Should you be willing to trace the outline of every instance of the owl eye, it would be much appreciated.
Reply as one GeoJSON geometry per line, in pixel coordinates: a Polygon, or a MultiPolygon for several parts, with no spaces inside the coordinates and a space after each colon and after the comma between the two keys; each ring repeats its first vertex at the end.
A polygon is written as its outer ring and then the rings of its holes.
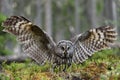
{"type": "Polygon", "coordinates": [[[64,50],[65,49],[62,45],[61,49],[64,50]]]}
{"type": "Polygon", "coordinates": [[[67,50],[71,49],[69,48],[71,47],[67,47],[67,50]]]}

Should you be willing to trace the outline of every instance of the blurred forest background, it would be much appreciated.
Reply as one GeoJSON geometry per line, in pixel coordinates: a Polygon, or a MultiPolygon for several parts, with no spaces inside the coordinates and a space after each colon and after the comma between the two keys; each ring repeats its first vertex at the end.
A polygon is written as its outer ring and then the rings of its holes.
{"type": "Polygon", "coordinates": [[[120,80],[120,36],[119,38],[120,32],[120,0],[0,0],[0,80],[77,80],[84,79],[85,80],[120,80]],[[58,42],[59,40],[64,39],[69,39],[73,36],[80,33],[84,32],[90,29],[90,28],[94,28],[105,25],[112,25],[117,28],[118,34],[118,39],[114,46],[112,47],[117,47],[117,49],[115,48],[108,50],[101,51],[94,55],[82,64],[78,65],[72,65],[72,67],[68,69],[67,70],[68,73],[61,73],[55,74],[48,71],[50,71],[50,67],[49,65],[39,66],[37,64],[31,63],[29,65],[29,61],[25,61],[26,57],[28,57],[23,54],[21,47],[23,46],[18,45],[18,43],[15,38],[15,36],[9,34],[2,31],[3,27],[1,25],[2,21],[3,21],[8,17],[13,16],[11,15],[22,16],[23,16],[31,21],[47,32],[47,33],[53,37],[54,41],[58,42]],[[6,64],[6,60],[7,60],[13,63],[10,64],[6,64]],[[24,63],[17,63],[17,61],[19,62],[24,61],[24,63]],[[79,79],[76,78],[77,75],[79,79]],[[117,53],[117,56],[114,54],[117,53]],[[72,79],[69,78],[71,77],[72,79]]]}
{"type": "MultiPolygon", "coordinates": [[[[115,27],[117,28],[119,34],[120,34],[120,0],[0,0],[0,24],[8,17],[12,16],[13,15],[23,16],[30,20],[35,24],[39,26],[43,29],[50,35],[51,35],[56,42],[57,42],[62,39],[69,39],[76,34],[82,33],[83,32],[91,28],[99,27],[99,26],[111,24],[115,27]]],[[[16,42],[15,37],[6,33],[2,32],[3,27],[1,25],[0,27],[0,55],[12,54],[13,53],[18,55],[23,52],[21,52],[21,46],[16,42]]],[[[119,40],[119,35],[118,36],[118,42],[119,40]]]]}

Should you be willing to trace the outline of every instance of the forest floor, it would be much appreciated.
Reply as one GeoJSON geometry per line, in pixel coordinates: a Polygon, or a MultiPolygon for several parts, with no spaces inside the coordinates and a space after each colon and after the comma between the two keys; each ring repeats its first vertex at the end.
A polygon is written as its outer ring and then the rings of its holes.
{"type": "Polygon", "coordinates": [[[68,68],[66,72],[56,70],[55,72],[52,72],[49,64],[43,65],[45,66],[40,66],[29,60],[25,60],[27,61],[25,63],[21,63],[13,62],[9,64],[7,64],[4,62],[2,63],[0,69],[1,67],[0,80],[120,80],[120,55],[117,51],[118,54],[113,54],[117,52],[114,50],[105,50],[96,53],[91,57],[87,60],[81,64],[78,65],[74,64],[69,68],[68,68]]]}

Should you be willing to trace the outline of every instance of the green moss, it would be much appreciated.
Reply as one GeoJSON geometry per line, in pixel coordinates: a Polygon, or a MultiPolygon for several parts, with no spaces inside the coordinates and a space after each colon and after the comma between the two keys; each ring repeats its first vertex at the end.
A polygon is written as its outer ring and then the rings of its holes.
{"type": "Polygon", "coordinates": [[[73,76],[75,76],[79,78],[86,79],[96,79],[105,80],[114,78],[113,79],[115,80],[120,79],[120,56],[114,54],[115,51],[111,50],[106,50],[99,52],[95,53],[92,57],[81,64],[77,65],[73,63],[71,67],[69,68],[68,68],[66,72],[62,72],[57,70],[56,72],[52,72],[50,71],[51,67],[50,63],[49,65],[48,63],[42,66],[36,64],[32,62],[28,59],[25,63],[18,63],[14,62],[10,64],[9,65],[4,62],[2,65],[4,73],[0,75],[0,79],[3,80],[11,80],[9,79],[18,80],[49,80],[63,80],[68,79],[70,80],[74,78],[73,76]]]}

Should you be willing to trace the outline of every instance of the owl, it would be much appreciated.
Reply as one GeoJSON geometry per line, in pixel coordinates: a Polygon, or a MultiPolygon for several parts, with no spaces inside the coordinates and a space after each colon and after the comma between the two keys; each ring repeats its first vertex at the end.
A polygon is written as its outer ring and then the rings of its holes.
{"type": "Polygon", "coordinates": [[[63,71],[71,65],[71,63],[75,63],[78,64],[83,62],[91,56],[96,52],[101,50],[109,48],[111,44],[115,41],[117,37],[117,33],[115,29],[116,28],[114,28],[110,26],[103,26],[98,28],[94,28],[87,31],[83,33],[77,35],[72,38],[70,39],[72,40],[61,40],[57,43],[55,43],[51,37],[44,31],[39,27],[36,25],[35,25],[30,21],[22,16],[11,16],[11,17],[6,19],[2,24],[3,28],[4,27],[3,31],[7,32],[16,36],[17,40],[19,41],[22,46],[24,53],[34,60],[39,64],[42,65],[48,62],[52,63],[54,66],[55,67],[62,65],[64,65],[63,71]]]}

